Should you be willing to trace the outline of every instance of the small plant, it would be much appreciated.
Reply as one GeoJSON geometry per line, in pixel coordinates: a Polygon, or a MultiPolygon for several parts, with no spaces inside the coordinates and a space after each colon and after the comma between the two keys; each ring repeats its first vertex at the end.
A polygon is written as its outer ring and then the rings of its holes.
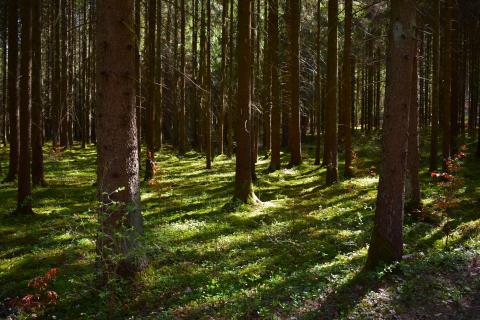
{"type": "Polygon", "coordinates": [[[22,312],[27,313],[42,312],[50,305],[56,304],[58,298],[58,294],[54,291],[49,289],[51,282],[55,279],[58,272],[58,268],[52,268],[46,272],[45,275],[36,277],[28,282],[28,287],[34,290],[33,294],[28,294],[21,298],[15,300],[14,303],[20,310],[22,312]]]}
{"type": "Polygon", "coordinates": [[[435,202],[434,206],[443,213],[444,219],[444,227],[443,229],[446,235],[446,239],[445,248],[448,248],[448,242],[451,231],[450,225],[453,209],[458,208],[460,204],[460,201],[457,197],[457,192],[464,183],[464,179],[458,177],[455,174],[461,170],[461,161],[466,158],[465,149],[466,151],[466,146],[462,146],[461,151],[451,158],[445,160],[447,171],[438,173],[434,171],[431,173],[431,177],[437,180],[436,184],[443,189],[443,195],[435,202]]]}

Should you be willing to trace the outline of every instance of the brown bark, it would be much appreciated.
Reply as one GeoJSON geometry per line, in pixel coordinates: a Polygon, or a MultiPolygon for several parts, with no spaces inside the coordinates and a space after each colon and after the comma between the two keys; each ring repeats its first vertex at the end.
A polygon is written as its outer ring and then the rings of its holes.
{"type": "Polygon", "coordinates": [[[185,77],[185,32],[186,27],[185,6],[185,0],[180,0],[180,83],[179,85],[180,89],[179,112],[179,127],[178,131],[179,137],[179,154],[184,155],[186,151],[186,107],[185,103],[186,101],[186,97],[185,84],[186,86],[185,77]]]}
{"type": "Polygon", "coordinates": [[[430,156],[429,167],[430,171],[436,170],[438,166],[438,141],[439,119],[440,97],[440,0],[433,0],[433,33],[432,60],[433,58],[432,67],[432,110],[431,133],[430,156]]]}
{"type": "Polygon", "coordinates": [[[226,95],[227,73],[226,74],[227,51],[228,29],[227,19],[228,15],[229,1],[227,0],[222,0],[222,26],[221,49],[221,55],[220,78],[220,96],[219,117],[218,122],[219,120],[218,137],[219,153],[222,154],[224,153],[224,139],[225,117],[226,95]]]}
{"type": "Polygon", "coordinates": [[[136,123],[135,98],[135,43],[133,29],[134,0],[97,0],[97,14],[102,18],[97,21],[96,37],[97,45],[97,119],[96,123],[98,162],[97,167],[98,195],[101,205],[99,214],[100,228],[97,244],[97,248],[105,276],[111,272],[125,277],[129,277],[145,266],[145,258],[139,250],[140,244],[139,237],[143,234],[139,187],[136,123]]]}
{"type": "Polygon", "coordinates": [[[251,18],[252,0],[246,0],[238,2],[238,43],[237,47],[238,69],[237,73],[238,75],[237,116],[237,138],[236,161],[236,168],[234,198],[246,203],[252,203],[257,201],[253,188],[251,169],[252,164],[251,157],[251,131],[252,127],[251,118],[251,74],[252,70],[251,51],[251,18]]]}
{"type": "Polygon", "coordinates": [[[154,160],[155,148],[154,139],[155,117],[155,49],[156,13],[156,0],[149,0],[147,10],[147,25],[145,43],[145,104],[146,112],[145,121],[146,155],[145,181],[149,181],[154,178],[155,172],[154,167],[154,160]]]}
{"type": "Polygon", "coordinates": [[[452,68],[451,61],[452,63],[452,44],[451,40],[452,28],[452,19],[451,19],[453,7],[453,0],[447,0],[445,11],[446,18],[444,35],[445,41],[444,50],[443,73],[443,87],[442,89],[443,93],[442,128],[443,142],[442,140],[443,169],[447,171],[447,161],[451,155],[451,125],[450,121],[451,107],[451,90],[452,68]]]}
{"type": "Polygon", "coordinates": [[[351,44],[352,22],[352,0],[345,0],[345,28],[343,62],[343,89],[344,97],[342,106],[344,110],[344,121],[345,129],[344,127],[345,159],[345,176],[350,177],[353,175],[352,168],[352,132],[351,125],[352,103],[352,98],[353,94],[352,87],[352,79],[351,75],[352,71],[351,62],[352,61],[351,54],[351,44]]]}
{"type": "Polygon", "coordinates": [[[300,55],[299,40],[300,36],[299,32],[300,28],[301,0],[288,0],[287,3],[288,7],[287,18],[288,48],[288,65],[289,73],[288,77],[289,85],[290,107],[289,126],[288,138],[289,142],[289,147],[291,155],[289,166],[296,166],[302,164],[301,145],[300,107],[300,55]]]}
{"type": "Polygon", "coordinates": [[[415,55],[413,62],[410,105],[409,114],[408,146],[407,165],[406,194],[407,207],[410,212],[414,212],[419,210],[421,206],[420,184],[419,175],[420,160],[419,151],[419,115],[418,92],[418,59],[416,45],[414,45],[415,55]]]}
{"type": "Polygon", "coordinates": [[[10,145],[9,160],[9,169],[4,182],[10,182],[14,181],[18,173],[19,141],[19,120],[18,97],[18,89],[17,85],[18,73],[18,30],[17,26],[18,14],[18,5],[17,1],[8,1],[8,77],[7,81],[8,91],[8,107],[10,132],[9,141],[10,145]]]}
{"type": "Polygon", "coordinates": [[[20,0],[20,7],[21,31],[21,39],[20,78],[19,102],[20,110],[20,143],[18,183],[18,193],[17,214],[33,214],[31,196],[31,105],[31,101],[32,43],[32,0],[20,0]]]}
{"type": "Polygon", "coordinates": [[[32,180],[33,186],[45,186],[43,152],[42,148],[43,144],[43,106],[41,94],[41,39],[41,0],[33,1],[32,14],[32,141],[32,180]]]}
{"type": "Polygon", "coordinates": [[[415,6],[415,0],[391,0],[391,20],[389,30],[389,38],[387,56],[387,82],[385,102],[382,165],[378,190],[374,228],[367,258],[367,268],[374,268],[383,262],[388,263],[401,260],[403,252],[403,227],[405,184],[407,157],[409,118],[409,111],[411,100],[413,63],[415,55],[414,49],[415,35],[415,24],[416,10],[412,10],[415,6]]]}
{"type": "Polygon", "coordinates": [[[332,184],[338,181],[338,152],[337,129],[337,50],[338,16],[338,0],[329,0],[328,5],[328,41],[327,64],[327,76],[326,91],[327,97],[325,115],[325,160],[325,164],[327,169],[326,180],[326,184],[332,184]]]}
{"type": "Polygon", "coordinates": [[[272,103],[271,120],[271,141],[272,145],[271,154],[271,160],[269,170],[274,171],[279,170],[281,166],[280,152],[281,144],[281,117],[280,94],[279,69],[279,63],[278,50],[279,46],[278,25],[278,0],[268,0],[269,11],[268,24],[269,24],[268,29],[268,48],[270,61],[271,77],[271,99],[272,103]]]}

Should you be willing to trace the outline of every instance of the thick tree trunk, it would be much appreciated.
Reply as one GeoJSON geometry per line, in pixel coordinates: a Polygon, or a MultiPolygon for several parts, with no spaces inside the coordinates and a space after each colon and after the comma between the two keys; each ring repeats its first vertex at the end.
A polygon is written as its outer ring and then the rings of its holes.
{"type": "Polygon", "coordinates": [[[252,132],[251,113],[251,74],[252,70],[251,51],[251,34],[250,30],[251,26],[251,4],[252,0],[243,0],[238,3],[238,43],[237,47],[238,67],[238,85],[237,108],[237,131],[236,168],[234,198],[246,203],[253,203],[257,201],[253,188],[251,169],[252,164],[251,157],[251,136],[252,132]]]}
{"type": "Polygon", "coordinates": [[[8,107],[10,132],[9,139],[10,146],[9,159],[9,170],[4,182],[10,182],[14,181],[18,173],[19,159],[19,119],[18,96],[17,78],[18,74],[18,30],[17,26],[18,14],[18,6],[17,1],[8,1],[8,82],[8,107]]]}
{"type": "Polygon", "coordinates": [[[290,106],[289,129],[289,145],[291,156],[289,166],[296,166],[302,164],[301,145],[300,107],[300,57],[299,38],[301,7],[301,0],[288,0],[287,26],[288,36],[288,63],[289,73],[288,78],[289,84],[290,106]]]}
{"type": "Polygon", "coordinates": [[[98,162],[97,166],[98,188],[98,197],[101,203],[99,215],[100,225],[97,248],[105,277],[114,272],[127,278],[145,266],[145,258],[139,249],[140,245],[139,238],[143,233],[140,204],[138,151],[136,129],[135,94],[135,43],[133,27],[134,0],[97,0],[97,8],[98,16],[103,18],[97,20],[96,40],[97,44],[97,119],[96,123],[98,162]]]}
{"type": "Polygon", "coordinates": [[[326,180],[326,184],[332,184],[338,181],[338,152],[337,129],[337,44],[338,22],[338,0],[329,0],[328,5],[328,42],[327,65],[327,81],[326,85],[327,103],[325,113],[325,155],[326,159],[325,164],[327,169],[326,180]]]}
{"type": "Polygon", "coordinates": [[[382,163],[378,192],[374,227],[367,260],[367,268],[374,268],[383,262],[391,262],[401,260],[403,251],[403,227],[405,184],[408,142],[409,112],[411,100],[413,63],[415,55],[414,49],[415,37],[415,24],[416,10],[412,10],[415,6],[415,0],[391,0],[391,20],[387,56],[387,82],[385,103],[382,163]]]}
{"type": "Polygon", "coordinates": [[[43,108],[41,92],[41,37],[41,0],[33,1],[32,16],[32,83],[32,182],[34,186],[45,186],[43,155],[43,108]]]}
{"type": "Polygon", "coordinates": [[[32,0],[20,0],[20,7],[21,31],[21,48],[20,71],[20,87],[19,94],[20,116],[20,143],[19,164],[18,187],[18,193],[17,214],[33,214],[31,198],[31,103],[32,52],[32,0]]]}

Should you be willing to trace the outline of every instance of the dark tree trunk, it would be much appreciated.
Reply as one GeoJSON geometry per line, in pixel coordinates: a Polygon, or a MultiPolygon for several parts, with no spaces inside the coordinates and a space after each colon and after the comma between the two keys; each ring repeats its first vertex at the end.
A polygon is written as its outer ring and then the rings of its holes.
{"type": "Polygon", "coordinates": [[[446,22],[444,34],[445,41],[444,50],[443,73],[443,89],[442,87],[443,95],[442,99],[443,101],[442,129],[443,139],[442,143],[443,165],[443,169],[447,171],[447,161],[451,155],[451,125],[450,121],[451,107],[451,90],[452,68],[451,61],[452,63],[452,44],[451,40],[452,28],[452,24],[451,13],[453,9],[453,0],[447,0],[445,9],[446,15],[446,22]]]}
{"type": "Polygon", "coordinates": [[[251,169],[252,164],[251,157],[251,133],[252,126],[251,119],[251,74],[252,70],[251,51],[251,34],[250,30],[251,26],[251,0],[246,0],[238,2],[238,43],[237,47],[238,69],[238,79],[237,114],[236,120],[237,132],[236,168],[234,198],[246,203],[253,203],[257,201],[253,188],[251,169]]]}
{"type": "Polygon", "coordinates": [[[421,206],[420,184],[419,177],[420,156],[419,155],[419,116],[418,91],[418,58],[415,44],[415,57],[413,63],[411,93],[409,115],[408,147],[407,166],[406,193],[407,207],[410,212],[415,212],[419,210],[421,206]]]}
{"type": "Polygon", "coordinates": [[[155,172],[154,158],[155,148],[154,138],[155,118],[155,49],[156,13],[156,0],[149,0],[147,10],[147,24],[145,44],[145,101],[146,115],[145,120],[146,154],[145,181],[149,181],[154,178],[155,172]]]}
{"type": "Polygon", "coordinates": [[[300,55],[299,40],[300,36],[299,32],[300,28],[301,2],[300,0],[288,0],[287,20],[288,42],[288,63],[289,73],[288,77],[289,83],[290,107],[289,128],[288,141],[289,139],[289,147],[291,155],[289,166],[296,166],[302,164],[301,145],[300,107],[300,55]]]}
{"type": "Polygon", "coordinates": [[[20,0],[21,35],[20,83],[19,97],[20,113],[20,143],[19,164],[18,187],[18,195],[17,214],[33,214],[31,198],[31,105],[31,101],[32,43],[32,0],[20,0]]]}
{"type": "Polygon", "coordinates": [[[345,177],[351,177],[353,173],[352,170],[352,135],[351,124],[352,102],[353,90],[352,92],[351,61],[352,61],[351,54],[351,44],[352,22],[352,0],[345,0],[345,28],[343,62],[343,89],[344,97],[342,106],[344,110],[344,121],[345,129],[344,127],[345,147],[345,177]]]}
{"type": "Polygon", "coordinates": [[[18,173],[19,159],[19,119],[18,96],[17,78],[18,74],[18,30],[17,26],[18,14],[18,5],[17,1],[8,1],[8,107],[10,132],[9,139],[10,146],[9,159],[9,170],[4,182],[10,182],[14,181],[18,173]]]}
{"type": "Polygon", "coordinates": [[[281,166],[280,152],[281,144],[281,133],[282,129],[281,124],[280,86],[279,77],[279,64],[278,49],[279,45],[278,30],[278,0],[268,0],[269,11],[268,34],[269,39],[268,42],[268,54],[270,59],[271,79],[271,101],[272,105],[271,122],[271,140],[272,144],[270,170],[273,171],[279,170],[281,166]]]}
{"type": "Polygon", "coordinates": [[[327,103],[325,113],[325,164],[327,169],[326,182],[328,184],[332,184],[338,181],[338,152],[337,129],[337,44],[338,22],[338,0],[328,0],[328,42],[327,65],[327,81],[326,85],[327,103]]]}
{"type": "Polygon", "coordinates": [[[387,263],[401,260],[403,252],[403,227],[405,183],[408,144],[409,110],[411,101],[413,64],[415,55],[414,49],[415,37],[415,24],[416,10],[412,10],[415,6],[415,0],[391,0],[391,20],[387,56],[387,84],[385,102],[382,165],[378,190],[374,228],[368,253],[367,268],[374,268],[383,262],[387,263]]]}
{"type": "Polygon", "coordinates": [[[141,210],[140,206],[138,148],[136,130],[135,91],[135,42],[133,28],[134,0],[97,0],[98,19],[96,32],[97,52],[97,98],[96,123],[98,162],[97,166],[98,196],[101,205],[99,214],[100,230],[97,242],[97,248],[103,270],[104,277],[114,273],[128,278],[145,266],[146,261],[140,249],[140,237],[143,233],[141,210]]]}
{"type": "Polygon", "coordinates": [[[42,89],[41,86],[41,7],[42,0],[33,1],[32,16],[32,99],[32,180],[33,186],[45,186],[43,155],[43,106],[41,94],[42,89]]]}
{"type": "Polygon", "coordinates": [[[432,112],[431,131],[430,162],[429,167],[430,171],[436,170],[438,166],[438,141],[439,119],[440,88],[440,0],[433,0],[433,36],[432,57],[433,61],[432,70],[432,112]]]}

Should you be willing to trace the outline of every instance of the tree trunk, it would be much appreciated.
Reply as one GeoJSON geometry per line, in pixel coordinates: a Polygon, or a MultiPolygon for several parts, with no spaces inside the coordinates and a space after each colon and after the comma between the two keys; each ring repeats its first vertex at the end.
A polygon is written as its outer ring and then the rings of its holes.
{"type": "Polygon", "coordinates": [[[406,195],[407,203],[407,207],[410,212],[415,212],[419,210],[421,206],[420,184],[419,177],[420,156],[419,155],[419,117],[418,90],[418,59],[416,45],[414,45],[415,54],[413,64],[412,78],[411,93],[409,115],[408,147],[407,164],[406,195]]]}
{"type": "Polygon", "coordinates": [[[345,177],[351,177],[353,173],[352,168],[352,133],[351,124],[352,102],[352,98],[353,94],[352,90],[351,63],[352,60],[351,55],[351,43],[352,21],[352,0],[345,0],[345,28],[343,62],[343,85],[344,98],[343,100],[344,118],[345,152],[345,177]]]}
{"type": "Polygon", "coordinates": [[[147,26],[145,44],[145,101],[146,115],[145,120],[146,154],[145,181],[149,181],[154,178],[155,172],[154,158],[155,148],[154,138],[155,118],[155,92],[156,88],[155,83],[155,49],[156,13],[156,0],[149,0],[147,10],[147,26]]]}
{"type": "Polygon", "coordinates": [[[10,132],[9,141],[10,145],[9,160],[9,170],[4,182],[10,182],[14,181],[18,173],[19,159],[19,120],[18,97],[18,89],[17,85],[18,71],[18,30],[17,26],[18,14],[18,5],[17,1],[8,1],[8,82],[8,107],[10,132]]]}
{"type": "Polygon", "coordinates": [[[325,150],[326,162],[325,164],[327,169],[326,182],[328,184],[332,184],[338,181],[338,152],[337,129],[337,50],[338,16],[338,0],[329,0],[328,5],[328,42],[327,65],[327,82],[326,86],[327,94],[327,104],[325,112],[325,150]]]}
{"type": "Polygon", "coordinates": [[[445,36],[443,71],[443,106],[442,126],[443,132],[442,150],[443,156],[443,169],[447,171],[447,161],[451,155],[451,125],[450,121],[451,107],[451,88],[452,68],[451,64],[452,60],[452,47],[451,36],[452,22],[451,15],[453,4],[453,0],[447,0],[446,7],[446,17],[445,36]]]}
{"type": "Polygon", "coordinates": [[[367,258],[367,268],[372,269],[383,262],[388,263],[401,260],[403,251],[403,227],[405,184],[407,157],[410,98],[412,90],[415,33],[415,24],[416,10],[412,10],[415,6],[415,0],[391,0],[391,20],[387,56],[387,82],[385,102],[382,165],[378,190],[374,228],[367,258]]]}
{"type": "Polygon", "coordinates": [[[281,114],[280,95],[279,62],[278,50],[279,48],[278,23],[278,0],[268,0],[269,11],[268,34],[269,39],[268,42],[268,54],[270,59],[271,87],[271,101],[272,105],[271,122],[271,141],[272,145],[271,154],[271,160],[269,170],[274,171],[279,170],[281,166],[280,152],[281,144],[281,114]]]}
{"type": "Polygon", "coordinates": [[[19,97],[20,113],[20,143],[19,164],[18,187],[18,196],[17,213],[25,215],[28,214],[33,214],[31,196],[31,105],[31,101],[32,43],[32,4],[31,0],[20,0],[21,35],[20,83],[19,97]]]}
{"type": "Polygon", "coordinates": [[[432,70],[432,112],[430,158],[430,162],[429,167],[430,171],[436,170],[438,166],[438,141],[439,119],[440,88],[440,0],[433,0],[433,40],[432,57],[433,61],[432,70]]]}
{"type": "Polygon", "coordinates": [[[238,43],[237,47],[238,67],[238,85],[237,108],[237,138],[236,161],[236,168],[234,198],[246,203],[253,203],[257,201],[253,188],[251,169],[252,162],[251,159],[251,131],[252,127],[251,118],[251,74],[252,70],[251,51],[251,34],[250,30],[251,26],[251,4],[252,0],[246,0],[238,2],[238,43]]]}
{"type": "Polygon", "coordinates": [[[41,0],[33,1],[32,16],[32,89],[32,180],[33,186],[45,186],[43,155],[43,112],[41,80],[41,4],[41,0]]]}
{"type": "Polygon", "coordinates": [[[300,57],[299,38],[301,7],[301,0],[288,0],[287,26],[288,38],[288,60],[289,76],[288,74],[290,101],[289,134],[288,134],[289,145],[291,156],[289,166],[296,166],[302,164],[301,145],[300,107],[300,57]]]}
{"type": "Polygon", "coordinates": [[[140,237],[143,233],[139,186],[136,123],[135,100],[135,43],[133,27],[134,0],[97,0],[97,10],[98,14],[96,39],[98,48],[97,55],[97,118],[96,125],[98,162],[97,166],[98,196],[101,205],[99,214],[100,230],[97,242],[97,248],[104,276],[114,273],[128,278],[145,267],[146,261],[140,250],[140,237]]]}

